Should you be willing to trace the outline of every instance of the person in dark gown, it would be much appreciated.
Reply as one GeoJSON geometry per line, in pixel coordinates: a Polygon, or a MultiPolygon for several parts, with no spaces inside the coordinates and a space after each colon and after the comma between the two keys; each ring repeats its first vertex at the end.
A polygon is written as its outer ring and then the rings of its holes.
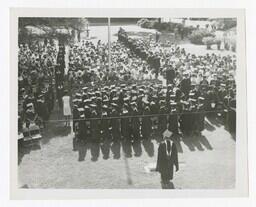
{"type": "Polygon", "coordinates": [[[164,138],[164,139],[160,144],[158,148],[158,152],[156,170],[160,173],[161,177],[161,181],[163,186],[168,185],[173,178],[174,168],[175,165],[176,172],[179,170],[178,155],[177,149],[175,143],[165,137],[164,138]]]}

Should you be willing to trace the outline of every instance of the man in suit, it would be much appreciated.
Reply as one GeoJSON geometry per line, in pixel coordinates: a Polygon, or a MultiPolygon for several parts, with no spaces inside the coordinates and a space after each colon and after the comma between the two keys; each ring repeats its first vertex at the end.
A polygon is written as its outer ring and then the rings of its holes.
{"type": "Polygon", "coordinates": [[[161,181],[163,186],[168,185],[173,178],[173,175],[174,167],[175,165],[176,173],[179,169],[178,158],[178,154],[176,146],[172,141],[166,138],[168,137],[164,137],[163,141],[160,144],[158,148],[158,153],[156,169],[161,175],[161,181]]]}

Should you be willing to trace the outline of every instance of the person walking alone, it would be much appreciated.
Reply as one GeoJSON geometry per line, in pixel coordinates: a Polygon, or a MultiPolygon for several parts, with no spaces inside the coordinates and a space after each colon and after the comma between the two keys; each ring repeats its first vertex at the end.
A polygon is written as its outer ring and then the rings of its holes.
{"type": "Polygon", "coordinates": [[[158,153],[156,169],[160,174],[161,176],[161,180],[162,188],[164,189],[169,188],[171,187],[169,187],[172,183],[169,181],[173,179],[174,165],[176,169],[177,172],[179,170],[178,155],[177,149],[175,143],[165,137],[164,137],[163,141],[160,144],[158,148],[158,153]]]}

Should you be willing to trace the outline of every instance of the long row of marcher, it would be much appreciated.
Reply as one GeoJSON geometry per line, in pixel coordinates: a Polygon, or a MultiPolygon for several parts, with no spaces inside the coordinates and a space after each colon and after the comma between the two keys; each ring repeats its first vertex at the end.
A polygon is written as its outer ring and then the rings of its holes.
{"type": "MultiPolygon", "coordinates": [[[[126,84],[115,84],[96,89],[92,86],[81,88],[73,99],[73,129],[78,139],[84,140],[91,139],[96,140],[115,139],[113,140],[124,138],[128,140],[137,140],[141,137],[146,139],[150,137],[151,133],[156,130],[162,133],[168,128],[174,135],[182,133],[186,135],[199,134],[205,129],[205,116],[219,117],[230,131],[235,132],[236,120],[236,98],[235,81],[233,75],[229,73],[229,70],[235,71],[234,65],[220,71],[218,67],[223,67],[230,64],[231,57],[221,58],[213,55],[217,63],[212,63],[210,56],[200,57],[204,65],[199,62],[192,62],[194,56],[187,56],[186,62],[201,69],[202,77],[197,85],[193,79],[197,71],[195,70],[191,73],[177,69],[177,65],[170,65],[165,71],[167,79],[167,87],[160,84],[134,84],[130,85],[126,84]],[[215,64],[210,68],[206,67],[207,64],[215,64]],[[170,71],[172,75],[169,79],[168,75],[170,71]],[[213,69],[214,73],[207,75],[213,69]],[[224,60],[228,63],[223,63],[224,60]]],[[[157,74],[162,65],[159,62],[159,53],[149,52],[146,51],[147,45],[140,40],[139,43],[134,39],[128,37],[124,30],[120,30],[118,34],[119,41],[129,48],[138,59],[144,59],[157,74]]],[[[186,55],[184,50],[174,51],[173,55],[183,53],[186,55]]]]}
{"type": "Polygon", "coordinates": [[[156,131],[163,133],[167,128],[175,135],[181,134],[186,135],[199,135],[205,128],[205,116],[216,118],[218,117],[230,131],[235,131],[235,101],[229,94],[225,95],[222,100],[218,96],[222,93],[217,94],[209,88],[204,86],[193,86],[187,97],[181,92],[179,88],[174,88],[170,85],[166,87],[161,84],[156,84],[148,86],[141,83],[128,86],[126,84],[106,86],[100,90],[88,87],[84,87],[77,93],[73,99],[73,130],[76,134],[76,138],[80,140],[92,140],[96,141],[113,139],[116,140],[123,138],[127,140],[139,140],[140,138],[149,139],[152,133],[156,131]]]}

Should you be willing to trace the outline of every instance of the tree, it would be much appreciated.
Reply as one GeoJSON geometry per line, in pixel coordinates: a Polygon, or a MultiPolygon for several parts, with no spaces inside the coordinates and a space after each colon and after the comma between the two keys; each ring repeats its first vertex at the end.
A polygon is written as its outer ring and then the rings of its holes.
{"type": "Polygon", "coordinates": [[[28,26],[32,26],[36,27],[45,31],[45,36],[58,36],[56,37],[62,36],[71,37],[71,32],[69,32],[73,29],[76,30],[79,36],[82,31],[86,30],[86,28],[88,24],[88,20],[85,18],[53,18],[45,17],[47,18],[22,17],[23,18],[19,18],[19,35],[28,35],[30,34],[26,34],[26,27],[28,26]]]}

